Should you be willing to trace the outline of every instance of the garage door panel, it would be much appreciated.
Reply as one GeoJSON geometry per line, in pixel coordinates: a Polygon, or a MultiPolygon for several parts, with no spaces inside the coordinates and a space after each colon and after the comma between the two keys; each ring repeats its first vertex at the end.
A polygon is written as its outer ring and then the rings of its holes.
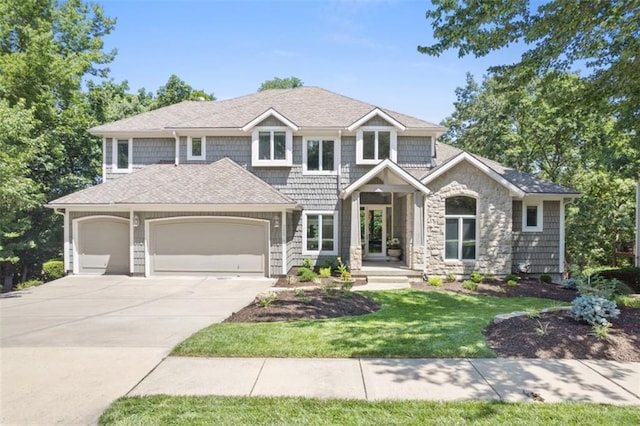
{"type": "Polygon", "coordinates": [[[268,232],[266,223],[233,218],[201,219],[183,219],[153,223],[150,227],[150,246],[151,268],[154,273],[189,273],[210,274],[221,273],[265,274],[268,267],[268,232]]]}
{"type": "Polygon", "coordinates": [[[124,274],[129,273],[129,229],[128,222],[107,218],[100,218],[81,221],[78,228],[79,238],[78,250],[79,272],[91,274],[124,274]]]}

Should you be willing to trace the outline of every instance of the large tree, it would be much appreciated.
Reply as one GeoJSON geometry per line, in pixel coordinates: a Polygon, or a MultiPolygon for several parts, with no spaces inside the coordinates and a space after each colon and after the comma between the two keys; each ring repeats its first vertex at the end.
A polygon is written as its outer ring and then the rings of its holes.
{"type": "Polygon", "coordinates": [[[258,90],[258,92],[273,89],[292,89],[300,87],[304,85],[304,84],[299,78],[291,76],[293,77],[283,78],[275,77],[262,83],[258,90]]]}
{"type": "Polygon", "coordinates": [[[210,101],[215,99],[214,95],[205,93],[203,90],[193,88],[174,74],[172,74],[165,85],[161,86],[157,91],[155,101],[153,105],[153,109],[171,105],[186,100],[206,100],[210,101]]]}

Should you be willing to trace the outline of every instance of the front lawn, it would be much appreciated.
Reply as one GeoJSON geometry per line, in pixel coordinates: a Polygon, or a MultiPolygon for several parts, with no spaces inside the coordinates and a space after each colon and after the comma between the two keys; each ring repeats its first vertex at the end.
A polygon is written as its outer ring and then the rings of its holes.
{"type": "Polygon", "coordinates": [[[298,398],[234,397],[201,396],[196,397],[159,395],[144,397],[122,397],[103,413],[99,421],[100,425],[312,425],[338,424],[343,425],[460,425],[464,424],[483,425],[566,425],[570,424],[591,425],[631,425],[640,423],[640,411],[638,407],[574,403],[548,404],[523,403],[478,402],[389,401],[373,402],[350,400],[325,400],[298,398]]]}
{"type": "Polygon", "coordinates": [[[547,299],[474,296],[413,290],[366,293],[383,306],[379,311],[367,315],[320,320],[262,323],[224,323],[214,324],[198,332],[177,346],[171,354],[176,356],[269,357],[389,357],[432,358],[469,357],[478,358],[495,357],[494,352],[488,347],[482,332],[496,314],[514,311],[550,307],[559,303],[547,299]]]}

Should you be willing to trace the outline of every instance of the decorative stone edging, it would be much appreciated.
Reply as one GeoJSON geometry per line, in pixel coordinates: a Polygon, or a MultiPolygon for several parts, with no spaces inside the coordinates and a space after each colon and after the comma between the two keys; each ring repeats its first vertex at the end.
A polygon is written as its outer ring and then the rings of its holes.
{"type": "MultiPolygon", "coordinates": [[[[525,311],[517,311],[509,313],[496,315],[493,320],[493,323],[499,323],[506,320],[517,317],[530,315],[530,313],[525,311]]],[[[556,307],[541,309],[540,313],[554,312],[559,311],[570,311],[572,307],[566,306],[568,307],[556,307]]]]}

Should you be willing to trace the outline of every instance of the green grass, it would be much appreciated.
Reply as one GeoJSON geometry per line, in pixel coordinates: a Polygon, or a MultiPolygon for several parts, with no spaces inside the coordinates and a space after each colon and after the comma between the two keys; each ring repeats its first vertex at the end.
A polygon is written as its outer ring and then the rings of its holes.
{"type": "Polygon", "coordinates": [[[220,397],[210,396],[196,397],[159,395],[144,397],[124,397],[117,400],[103,414],[99,420],[100,425],[273,425],[425,425],[429,424],[446,425],[565,425],[569,424],[592,425],[625,425],[640,424],[640,408],[628,406],[615,406],[580,403],[542,404],[532,403],[470,402],[392,401],[373,402],[350,400],[325,400],[281,397],[277,398],[253,397],[220,397]]]}
{"type": "Polygon", "coordinates": [[[558,304],[554,301],[534,298],[506,298],[462,295],[446,293],[411,290],[374,292],[367,293],[383,306],[378,312],[367,315],[324,320],[265,323],[226,323],[214,324],[198,332],[177,346],[171,355],[180,356],[267,357],[408,357],[412,358],[431,357],[437,358],[452,357],[495,357],[494,352],[487,346],[482,331],[496,314],[529,309],[539,309],[558,304]]]}

